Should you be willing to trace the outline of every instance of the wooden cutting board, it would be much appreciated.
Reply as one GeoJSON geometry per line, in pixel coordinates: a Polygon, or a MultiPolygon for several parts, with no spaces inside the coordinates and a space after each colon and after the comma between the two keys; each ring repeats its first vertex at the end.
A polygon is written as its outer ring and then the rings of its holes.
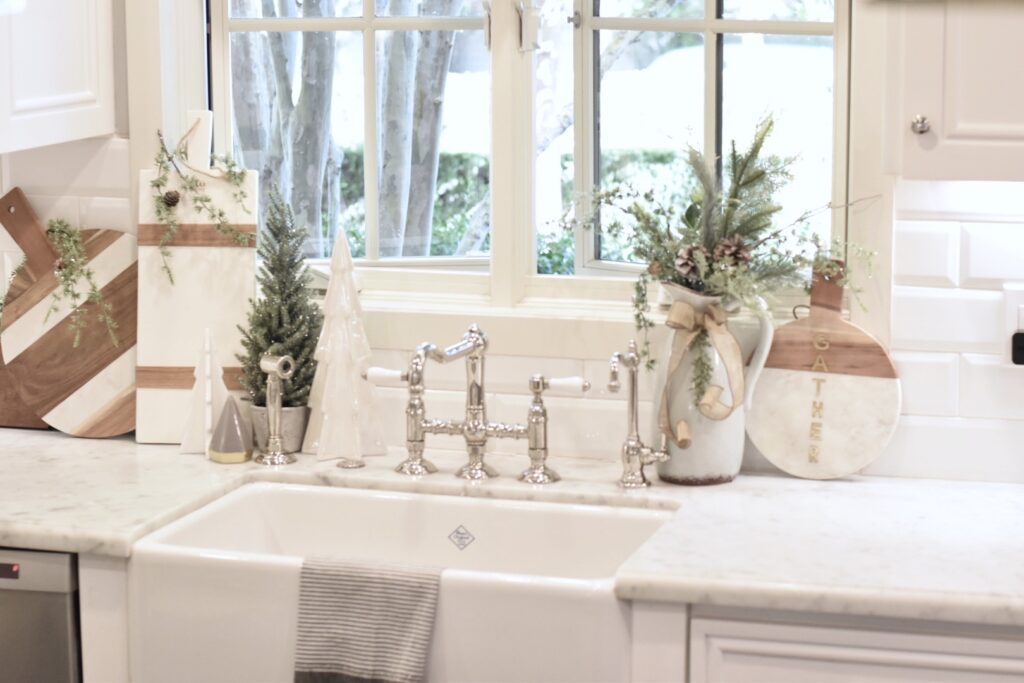
{"type": "Polygon", "coordinates": [[[881,454],[895,430],[900,412],[901,390],[894,365],[882,345],[865,331],[841,318],[843,288],[832,281],[815,273],[811,295],[811,310],[807,318],[789,323],[778,329],[763,372],[756,386],[747,420],[747,435],[766,458],[785,472],[803,478],[828,479],[846,476],[860,471],[881,454]]]}
{"type": "MultiPolygon", "coordinates": [[[[20,270],[20,282],[33,283],[52,269],[57,257],[56,252],[48,242],[36,216],[19,189],[15,188],[0,200],[0,222],[16,242],[33,255],[25,261],[20,270]]],[[[17,391],[14,378],[9,373],[0,355],[0,427],[11,427],[44,429],[48,427],[23,400],[17,391]]],[[[4,295],[6,300],[13,300],[17,296],[15,292],[7,291],[4,295]]]]}
{"type": "Polygon", "coordinates": [[[59,285],[52,267],[56,256],[46,238],[42,228],[23,195],[16,189],[0,200],[5,225],[26,255],[26,265],[11,284],[0,323],[0,352],[8,379],[24,402],[46,424],[74,436],[104,438],[131,432],[134,428],[135,383],[134,378],[137,307],[137,250],[134,235],[110,230],[83,230],[88,263],[117,323],[118,346],[113,345],[105,325],[95,319],[96,304],[85,302],[78,307],[85,311],[87,323],[76,349],[70,319],[71,307],[65,304],[47,319],[53,293],[59,285]],[[21,224],[13,231],[9,225],[11,216],[19,216],[21,224]]]}

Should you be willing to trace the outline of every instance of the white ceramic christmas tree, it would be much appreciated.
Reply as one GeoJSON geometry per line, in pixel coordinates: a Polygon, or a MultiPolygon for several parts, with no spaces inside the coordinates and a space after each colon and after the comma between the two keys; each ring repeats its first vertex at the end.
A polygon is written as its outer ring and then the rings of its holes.
{"type": "Polygon", "coordinates": [[[223,379],[223,371],[215,352],[210,329],[206,327],[202,345],[194,371],[195,382],[193,386],[189,412],[181,439],[181,453],[206,453],[214,428],[219,422],[222,409],[230,395],[223,379]]]}
{"type": "Polygon", "coordinates": [[[377,414],[374,387],[361,376],[370,364],[370,349],[362,320],[362,312],[353,275],[353,263],[346,239],[342,235],[335,243],[332,257],[331,274],[324,306],[325,318],[315,356],[319,364],[311,390],[310,401],[311,414],[302,451],[316,453],[318,460],[341,459],[339,467],[359,467],[363,465],[362,455],[383,454],[386,450],[377,414]]]}

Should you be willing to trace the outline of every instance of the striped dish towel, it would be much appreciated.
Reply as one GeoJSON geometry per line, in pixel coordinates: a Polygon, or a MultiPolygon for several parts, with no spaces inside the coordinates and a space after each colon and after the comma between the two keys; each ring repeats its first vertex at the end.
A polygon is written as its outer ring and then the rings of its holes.
{"type": "Polygon", "coordinates": [[[442,568],[353,561],[315,557],[305,559],[301,573],[294,683],[413,683],[425,680],[427,659],[432,637],[442,568]]]}

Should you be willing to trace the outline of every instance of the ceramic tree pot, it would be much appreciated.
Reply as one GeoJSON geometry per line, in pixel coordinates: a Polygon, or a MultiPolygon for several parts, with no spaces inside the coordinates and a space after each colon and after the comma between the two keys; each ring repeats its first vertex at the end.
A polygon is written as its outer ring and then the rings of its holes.
{"type": "MultiPolygon", "coordinates": [[[[685,422],[689,430],[690,444],[684,447],[669,439],[669,459],[657,465],[658,478],[670,483],[686,485],[705,485],[729,482],[736,477],[742,464],[745,441],[746,409],[760,373],[764,366],[773,339],[773,324],[765,306],[756,312],[760,321],[759,341],[749,366],[744,370],[740,356],[738,372],[742,375],[741,396],[731,396],[727,365],[714,345],[707,348],[711,365],[711,384],[726,388],[721,399],[735,405],[725,419],[711,419],[699,408],[693,395],[694,361],[697,355],[692,349],[686,352],[675,371],[669,375],[673,346],[671,339],[657,359],[655,379],[655,404],[653,434],[660,434],[664,424],[673,425],[685,422]],[[664,396],[667,403],[666,419],[662,419],[662,412],[659,408],[664,396]]],[[[721,306],[721,297],[704,296],[681,286],[662,283],[672,303],[679,301],[689,304],[698,319],[702,318],[712,306],[721,306]]]]}
{"type": "MultiPolygon", "coordinates": [[[[284,453],[294,453],[300,451],[301,449],[310,412],[308,406],[286,407],[282,409],[281,434],[284,453]]],[[[269,424],[266,406],[251,406],[251,413],[256,449],[262,452],[266,452],[269,436],[269,424]]]]}

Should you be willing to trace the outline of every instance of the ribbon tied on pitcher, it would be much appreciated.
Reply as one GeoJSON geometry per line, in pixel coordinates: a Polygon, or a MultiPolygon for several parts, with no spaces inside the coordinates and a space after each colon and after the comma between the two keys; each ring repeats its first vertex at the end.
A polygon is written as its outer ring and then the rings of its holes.
{"type": "Polygon", "coordinates": [[[685,420],[679,420],[675,425],[671,424],[669,395],[673,378],[692,343],[702,331],[706,331],[712,345],[724,363],[732,398],[732,405],[727,405],[721,399],[725,388],[713,384],[708,387],[698,402],[698,410],[704,417],[714,420],[725,420],[744,399],[744,370],[741,350],[737,341],[727,328],[727,314],[720,304],[709,304],[704,312],[698,312],[689,302],[675,301],[667,314],[666,325],[673,329],[672,349],[659,411],[659,425],[662,432],[680,448],[688,448],[692,443],[691,429],[685,420]]]}

